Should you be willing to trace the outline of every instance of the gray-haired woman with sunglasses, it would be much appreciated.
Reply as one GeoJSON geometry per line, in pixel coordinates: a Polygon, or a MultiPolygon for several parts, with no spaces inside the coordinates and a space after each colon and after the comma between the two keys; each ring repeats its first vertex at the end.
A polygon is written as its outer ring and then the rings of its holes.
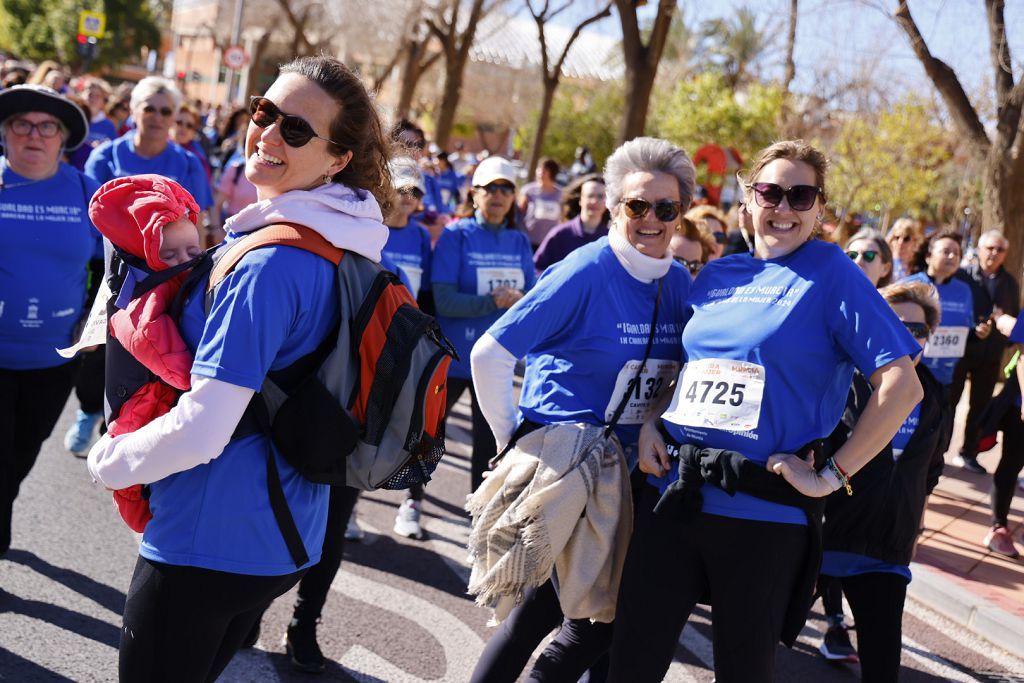
{"type": "MultiPolygon", "coordinates": [[[[672,660],[680,633],[697,601],[711,596],[716,679],[723,683],[771,681],[774,676],[774,655],[780,639],[791,647],[806,619],[820,560],[822,497],[840,489],[853,493],[849,479],[890,440],[922,394],[910,359],[921,349],[861,272],[837,246],[811,238],[823,214],[827,160],[819,151],[801,141],[785,141],[762,150],[746,178],[746,202],[754,227],[754,254],[734,254],[709,263],[694,283],[688,300],[694,314],[682,337],[687,361],[676,380],[674,393],[642,428],[639,443],[640,469],[656,477],[679,473],[671,485],[655,480],[665,492],[655,511],[633,534],[618,603],[609,680],[634,682],[661,681],[672,660]],[[842,413],[854,368],[860,368],[876,389],[850,439],[826,461],[812,446],[831,432],[842,413]]],[[[641,511],[653,505],[641,500],[641,511]]]]}
{"type": "MultiPolygon", "coordinates": [[[[488,643],[471,680],[486,683],[516,680],[538,644],[561,623],[559,634],[537,661],[530,680],[575,681],[608,650],[622,564],[632,526],[628,473],[635,464],[638,429],[661,394],[666,394],[683,358],[680,337],[689,315],[686,299],[691,280],[683,267],[674,261],[668,246],[693,195],[695,170],[686,153],[663,139],[637,138],[623,145],[608,158],[604,173],[611,224],[608,236],[583,246],[547,269],[536,287],[489,328],[473,349],[471,361],[477,398],[498,446],[513,447],[468,503],[476,518],[470,540],[475,576],[487,577],[490,559],[516,556],[517,548],[494,548],[483,554],[473,539],[497,539],[479,511],[516,498],[523,466],[560,474],[554,483],[537,474],[536,497],[523,494],[522,509],[543,508],[513,537],[547,539],[528,552],[546,555],[552,561],[534,573],[524,572],[522,601],[508,613],[518,595],[503,594],[495,610],[499,619],[508,616],[488,643]],[[512,391],[515,360],[526,357],[526,372],[518,407],[512,391]],[[581,528],[570,540],[548,529],[581,528]],[[542,488],[559,493],[545,506],[542,488]],[[557,462],[575,463],[563,472],[557,462]]],[[[492,595],[487,578],[471,581],[470,592],[492,595]]]]}

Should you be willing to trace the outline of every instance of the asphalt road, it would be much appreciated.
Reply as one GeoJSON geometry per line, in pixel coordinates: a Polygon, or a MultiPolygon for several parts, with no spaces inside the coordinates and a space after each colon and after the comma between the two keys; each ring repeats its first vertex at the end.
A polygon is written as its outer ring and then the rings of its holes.
{"type": "MultiPolygon", "coordinates": [[[[356,509],[367,536],[363,543],[348,545],[342,570],[335,582],[319,630],[319,642],[330,662],[320,681],[467,681],[488,635],[488,613],[465,596],[466,567],[464,547],[469,525],[460,505],[468,491],[468,406],[460,404],[451,422],[448,455],[427,490],[424,525],[430,537],[422,542],[395,537],[391,532],[395,512],[403,497],[398,491],[364,494],[356,509]]],[[[64,451],[59,438],[70,423],[74,405],[69,405],[16,502],[13,548],[0,563],[0,681],[115,681],[121,611],[137,552],[137,538],[116,516],[107,493],[89,481],[83,462],[64,451]]],[[[905,613],[902,682],[919,683],[938,681],[1024,681],[1024,663],[955,626],[918,603],[909,602],[905,613]]],[[[292,595],[279,598],[264,617],[262,636],[254,649],[239,653],[220,680],[225,682],[318,680],[292,671],[280,641],[290,614],[292,595]]],[[[815,613],[794,650],[779,649],[777,671],[779,681],[858,681],[860,674],[856,665],[831,665],[818,656],[816,646],[824,627],[820,613],[815,613]]],[[[709,614],[699,610],[684,631],[667,681],[709,681],[713,680],[709,614]]]]}

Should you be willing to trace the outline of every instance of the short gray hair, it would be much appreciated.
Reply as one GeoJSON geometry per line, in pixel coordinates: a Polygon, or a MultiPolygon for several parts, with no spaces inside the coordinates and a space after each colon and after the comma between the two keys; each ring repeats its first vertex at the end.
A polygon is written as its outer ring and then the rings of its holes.
{"type": "Polygon", "coordinates": [[[673,176],[677,180],[681,205],[684,212],[689,208],[695,191],[695,167],[686,152],[666,140],[649,137],[640,137],[629,141],[620,146],[606,161],[603,174],[606,182],[606,203],[610,211],[621,200],[623,183],[627,175],[637,172],[663,172],[673,176]]]}
{"type": "Polygon", "coordinates": [[[1009,248],[1009,240],[1001,231],[994,229],[987,231],[980,235],[978,242],[979,248],[983,239],[990,238],[997,239],[1004,248],[1009,248]]]}
{"type": "Polygon", "coordinates": [[[156,94],[164,94],[171,98],[175,112],[180,108],[183,98],[181,93],[171,80],[157,76],[144,77],[132,90],[129,109],[134,110],[140,104],[156,94]]]}

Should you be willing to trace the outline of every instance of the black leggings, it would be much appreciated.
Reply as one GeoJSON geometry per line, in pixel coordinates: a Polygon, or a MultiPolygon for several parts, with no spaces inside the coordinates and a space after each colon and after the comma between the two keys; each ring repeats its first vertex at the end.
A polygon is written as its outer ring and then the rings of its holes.
{"type": "MultiPolygon", "coordinates": [[[[720,683],[773,681],[775,657],[786,609],[804,562],[808,534],[805,526],[736,519],[700,513],[697,518],[685,523],[654,513],[635,531],[627,557],[617,607],[608,681],[619,683],[643,683],[661,681],[671,664],[679,637],[696,603],[711,592],[713,643],[716,680],[720,683]]],[[[655,489],[646,489],[643,496],[659,495],[655,489]]]]}
{"type": "Polygon", "coordinates": [[[528,592],[521,604],[512,611],[489,640],[473,673],[470,683],[512,683],[517,680],[538,644],[556,627],[561,624],[559,632],[538,659],[527,680],[534,681],[577,681],[607,650],[611,642],[612,624],[592,622],[588,619],[564,619],[554,584],[549,580],[538,588],[528,592]]]}
{"type": "Polygon", "coordinates": [[[51,368],[24,370],[0,369],[0,459],[0,556],[10,547],[13,504],[19,492],[21,483],[31,471],[43,443],[50,435],[61,413],[71,391],[78,362],[74,361],[51,368]]]}
{"type": "Polygon", "coordinates": [[[1024,466],[1024,425],[1018,408],[1012,406],[1003,418],[1000,426],[1004,435],[1000,460],[994,473],[990,499],[991,499],[992,522],[993,526],[1008,526],[1008,517],[1015,492],[1018,477],[1024,466]]]}
{"type": "Polygon", "coordinates": [[[326,532],[320,562],[310,568],[299,583],[296,616],[300,618],[314,620],[320,616],[331,585],[342,564],[344,544],[344,533],[361,490],[355,488],[335,486],[331,488],[329,502],[326,532]]]}
{"type": "Polygon", "coordinates": [[[98,350],[80,353],[81,363],[75,381],[75,393],[82,411],[89,414],[102,413],[104,404],[105,362],[105,349],[101,346],[98,350]]]}
{"type": "MultiPolygon", "coordinates": [[[[448,378],[446,414],[450,414],[451,410],[466,389],[470,390],[472,421],[472,431],[471,438],[472,448],[470,472],[471,476],[471,491],[475,491],[483,480],[483,473],[489,468],[489,462],[497,453],[496,443],[489,425],[479,408],[472,380],[455,378],[448,378]]],[[[423,500],[423,484],[415,484],[409,488],[409,496],[414,500],[423,500]]]]}
{"type": "Polygon", "coordinates": [[[960,451],[961,457],[972,458],[977,456],[980,434],[981,420],[986,408],[992,401],[994,389],[1000,377],[1001,357],[989,358],[982,354],[972,353],[963,357],[956,365],[950,387],[950,402],[954,411],[960,400],[968,374],[971,381],[969,396],[969,409],[964,428],[964,439],[960,451]]]}
{"type": "Polygon", "coordinates": [[[281,576],[256,576],[228,573],[199,568],[168,565],[153,562],[139,557],[126,600],[120,647],[119,674],[121,683],[162,681],[185,683],[215,680],[227,665],[267,606],[277,597],[288,591],[300,579],[302,572],[281,576]]]}

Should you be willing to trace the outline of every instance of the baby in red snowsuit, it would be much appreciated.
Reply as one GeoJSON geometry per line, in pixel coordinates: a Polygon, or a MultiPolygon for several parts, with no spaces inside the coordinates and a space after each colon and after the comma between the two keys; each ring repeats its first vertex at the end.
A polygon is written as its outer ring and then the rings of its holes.
{"type": "MultiPolygon", "coordinates": [[[[160,271],[189,261],[202,253],[197,223],[199,208],[193,197],[176,182],[159,175],[138,175],[113,180],[103,184],[90,201],[89,216],[99,231],[122,251],[143,260],[151,270],[160,271]]],[[[109,321],[109,334],[117,339],[128,352],[159,379],[144,385],[131,396],[107,428],[111,436],[132,432],[169,411],[181,393],[190,389],[190,372],[193,359],[174,321],[167,313],[187,273],[184,272],[146,292],[112,315],[109,321]]],[[[141,486],[137,485],[112,494],[123,520],[136,532],[141,532],[152,516],[141,486]]]]}

